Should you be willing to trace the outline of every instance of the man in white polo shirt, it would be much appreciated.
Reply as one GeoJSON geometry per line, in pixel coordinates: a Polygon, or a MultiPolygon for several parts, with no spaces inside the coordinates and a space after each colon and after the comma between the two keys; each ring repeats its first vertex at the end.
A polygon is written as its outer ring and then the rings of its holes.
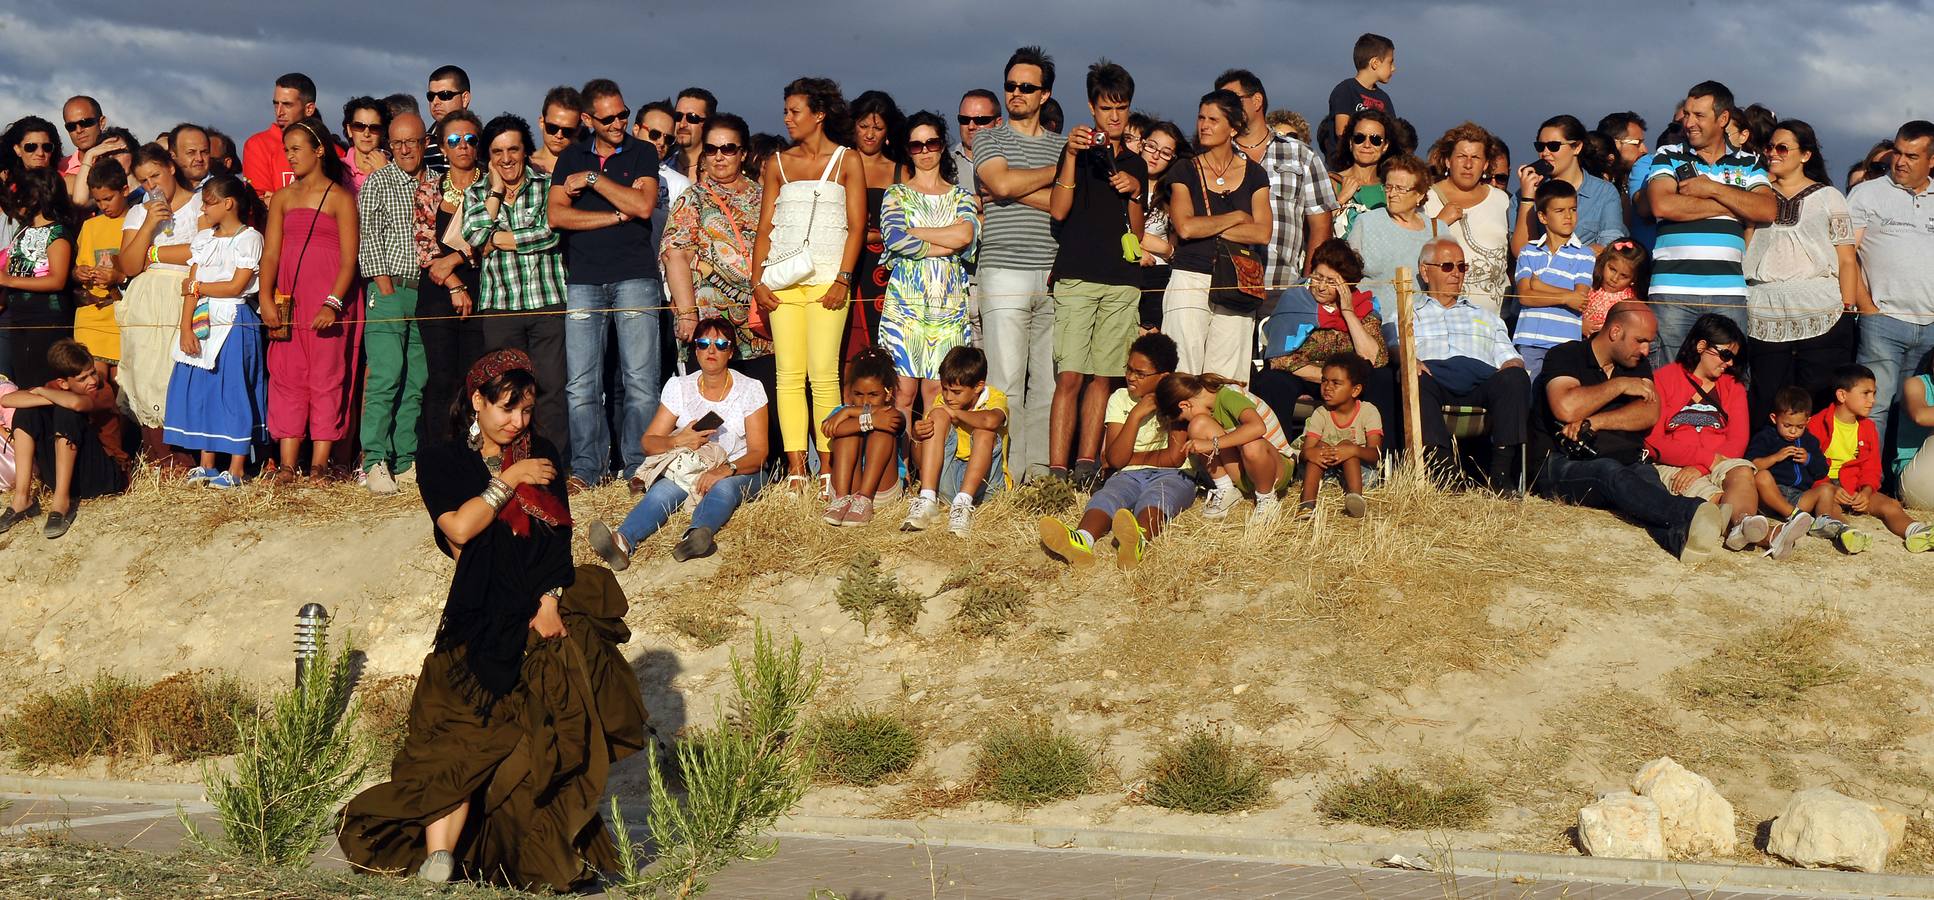
{"type": "Polygon", "coordinates": [[[1876,398],[1871,417],[1881,431],[1882,445],[1888,444],[1887,414],[1900,390],[1904,373],[1912,372],[1923,357],[1934,350],[1934,186],[1930,186],[1930,169],[1934,167],[1934,122],[1915,120],[1902,125],[1897,134],[1889,177],[1864,181],[1849,192],[1848,201],[1864,280],[1856,301],[1863,315],[1857,360],[1876,374],[1876,398]]]}

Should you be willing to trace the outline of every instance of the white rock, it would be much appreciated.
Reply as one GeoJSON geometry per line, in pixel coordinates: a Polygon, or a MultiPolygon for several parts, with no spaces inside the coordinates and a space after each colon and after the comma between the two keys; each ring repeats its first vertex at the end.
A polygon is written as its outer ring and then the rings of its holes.
{"type": "Polygon", "coordinates": [[[1907,816],[1901,812],[1880,804],[1868,804],[1880,820],[1887,837],[1887,855],[1890,856],[1900,848],[1904,842],[1906,830],[1907,816]]]}
{"type": "Polygon", "coordinates": [[[1598,801],[1579,810],[1578,826],[1580,843],[1588,855],[1601,857],[1665,859],[1665,851],[1659,807],[1652,799],[1627,792],[1613,792],[1601,796],[1598,801]]]}
{"type": "Polygon", "coordinates": [[[1889,849],[1889,830],[1873,806],[1821,786],[1793,795],[1772,825],[1767,845],[1768,852],[1803,867],[1812,868],[1829,867],[1871,872],[1881,871],[1889,849]]]}
{"type": "Polygon", "coordinates": [[[1734,808],[1716,789],[1708,779],[1687,769],[1668,756],[1656,760],[1641,768],[1632,781],[1632,788],[1637,794],[1652,799],[1659,807],[1665,850],[1673,856],[1725,856],[1733,853],[1736,843],[1734,808]]]}

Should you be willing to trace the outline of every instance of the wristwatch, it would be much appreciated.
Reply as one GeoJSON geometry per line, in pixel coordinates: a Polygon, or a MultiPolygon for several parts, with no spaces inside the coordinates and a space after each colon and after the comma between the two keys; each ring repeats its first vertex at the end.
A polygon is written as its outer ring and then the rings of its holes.
{"type": "Polygon", "coordinates": [[[850,287],[853,281],[854,275],[852,271],[841,271],[833,281],[844,284],[850,287]]]}
{"type": "Polygon", "coordinates": [[[869,408],[861,412],[858,417],[860,430],[862,434],[871,433],[874,429],[872,410],[869,408]]]}
{"type": "Polygon", "coordinates": [[[587,172],[587,177],[585,183],[585,187],[595,187],[596,183],[600,180],[600,173],[595,171],[587,172]]]}

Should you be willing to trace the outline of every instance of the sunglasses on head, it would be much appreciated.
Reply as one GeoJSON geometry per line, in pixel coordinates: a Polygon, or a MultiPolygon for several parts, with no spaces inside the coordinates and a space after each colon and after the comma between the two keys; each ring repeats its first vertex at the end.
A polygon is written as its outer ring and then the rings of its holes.
{"type": "Polygon", "coordinates": [[[945,149],[946,145],[942,139],[937,137],[924,141],[911,141],[907,144],[907,148],[910,153],[938,153],[945,149]]]}
{"type": "Polygon", "coordinates": [[[607,116],[602,116],[590,113],[586,114],[601,127],[607,127],[615,121],[621,121],[628,120],[630,115],[630,110],[627,107],[618,113],[607,116]]]}
{"type": "Polygon", "coordinates": [[[426,92],[426,99],[432,101],[442,101],[446,102],[456,99],[463,92],[452,90],[432,90],[426,92]]]}
{"type": "Polygon", "coordinates": [[[1707,347],[1705,351],[1711,353],[1725,363],[1732,363],[1737,359],[1737,354],[1732,350],[1728,348],[1718,347],[1707,347]]]}
{"type": "Polygon", "coordinates": [[[1467,273],[1470,267],[1467,261],[1457,261],[1455,262],[1425,263],[1425,266],[1435,267],[1446,273],[1467,273]]]}
{"type": "Polygon", "coordinates": [[[1373,147],[1381,147],[1385,142],[1385,137],[1380,134],[1373,134],[1361,132],[1351,134],[1351,143],[1359,145],[1366,143],[1373,147]]]}
{"type": "Polygon", "coordinates": [[[446,135],[443,142],[452,149],[461,146],[475,146],[479,139],[478,135],[470,133],[446,135]]]}
{"type": "Polygon", "coordinates": [[[99,122],[101,118],[97,117],[89,117],[65,122],[65,128],[70,134],[80,129],[95,127],[99,122]]]}
{"type": "Polygon", "coordinates": [[[561,135],[574,133],[577,127],[573,125],[561,125],[549,122],[542,122],[544,132],[548,135],[561,135]]]}
{"type": "Polygon", "coordinates": [[[345,124],[346,130],[352,133],[376,133],[382,126],[378,123],[355,122],[353,121],[345,124]]]}
{"type": "Polygon", "coordinates": [[[732,341],[726,338],[703,337],[692,340],[693,347],[698,350],[704,350],[708,349],[723,352],[732,349],[733,345],[732,341]]]}
{"type": "Polygon", "coordinates": [[[1020,93],[1024,95],[1031,95],[1042,91],[1046,88],[1039,84],[1027,83],[1012,81],[1005,81],[1004,90],[1008,93],[1020,93]]]}
{"type": "Polygon", "coordinates": [[[734,142],[716,145],[705,143],[700,155],[709,155],[713,154],[729,156],[737,156],[743,149],[741,144],[734,142]]]}
{"type": "Polygon", "coordinates": [[[963,115],[957,115],[958,124],[963,126],[973,125],[979,127],[985,127],[990,126],[998,121],[999,117],[994,115],[976,116],[963,115]]]}
{"type": "Polygon", "coordinates": [[[55,145],[51,143],[47,143],[25,142],[20,145],[20,152],[27,154],[43,152],[53,152],[55,145]]]}

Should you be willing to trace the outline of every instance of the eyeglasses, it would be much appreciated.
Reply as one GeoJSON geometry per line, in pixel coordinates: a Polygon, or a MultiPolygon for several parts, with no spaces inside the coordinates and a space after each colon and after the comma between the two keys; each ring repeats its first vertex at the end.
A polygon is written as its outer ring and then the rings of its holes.
{"type": "Polygon", "coordinates": [[[1728,348],[1723,348],[1707,347],[1704,351],[1712,354],[1718,358],[1721,362],[1730,364],[1736,360],[1737,354],[1732,350],[1728,348]]]}
{"type": "Polygon", "coordinates": [[[937,137],[924,141],[911,141],[907,144],[907,148],[910,153],[938,153],[945,149],[946,145],[942,139],[937,137]]]}
{"type": "Polygon", "coordinates": [[[447,102],[455,99],[464,92],[452,90],[432,90],[426,92],[426,99],[430,101],[442,101],[447,102]]]}
{"type": "Polygon", "coordinates": [[[1508,172],[1504,172],[1485,175],[1480,177],[1480,182],[1488,182],[1501,187],[1507,186],[1510,177],[1508,172]]]}
{"type": "Polygon", "coordinates": [[[571,125],[561,125],[550,122],[542,122],[544,132],[548,135],[562,135],[575,132],[577,126],[571,125]]]}
{"type": "Polygon", "coordinates": [[[662,141],[667,135],[667,133],[658,129],[652,128],[646,128],[644,132],[649,141],[656,142],[662,141]]]}
{"type": "Polygon", "coordinates": [[[474,146],[478,143],[479,135],[472,133],[446,135],[444,142],[447,147],[454,148],[461,146],[474,146]]]}
{"type": "Polygon", "coordinates": [[[1387,195],[1405,195],[1418,194],[1422,192],[1420,188],[1411,186],[1395,185],[1386,182],[1384,188],[1387,195]]]}
{"type": "Polygon", "coordinates": [[[733,342],[725,338],[695,338],[692,342],[695,349],[700,350],[708,349],[723,352],[730,350],[733,346],[733,342]]]}
{"type": "Polygon", "coordinates": [[[615,121],[620,121],[629,120],[630,112],[629,108],[624,108],[618,113],[606,116],[600,116],[593,113],[587,113],[588,116],[601,127],[607,127],[615,121]]]}
{"type": "Polygon", "coordinates": [[[65,122],[65,128],[70,134],[80,129],[94,127],[100,122],[100,118],[98,117],[89,117],[65,122]]]}
{"type": "Polygon", "coordinates": [[[1645,142],[1641,139],[1626,138],[1622,139],[1617,139],[1612,142],[1616,145],[1639,147],[1643,147],[1645,142]]]}
{"type": "Polygon", "coordinates": [[[1577,143],[1572,141],[1533,141],[1532,145],[1535,151],[1556,153],[1565,147],[1577,143]]]}
{"type": "Polygon", "coordinates": [[[43,143],[27,142],[20,145],[20,152],[27,154],[31,154],[43,152],[53,152],[57,146],[52,143],[43,143]]]}
{"type": "Polygon", "coordinates": [[[1799,147],[1784,143],[1773,143],[1768,146],[1768,155],[1779,155],[1784,156],[1797,151],[1799,147]]]}
{"type": "Polygon", "coordinates": [[[735,156],[741,153],[743,146],[738,143],[730,143],[715,145],[707,143],[703,147],[700,155],[708,155],[713,154],[729,156],[735,156]]]}
{"type": "Polygon", "coordinates": [[[345,124],[345,127],[348,132],[365,134],[377,132],[382,127],[380,123],[374,123],[356,122],[352,121],[345,124]]]}
{"type": "Polygon", "coordinates": [[[1129,380],[1140,380],[1155,377],[1158,373],[1147,371],[1143,371],[1132,368],[1125,369],[1126,378],[1129,380]]]}
{"type": "Polygon", "coordinates": [[[1467,261],[1457,261],[1456,262],[1424,263],[1423,265],[1427,267],[1434,267],[1439,269],[1446,274],[1454,273],[1461,274],[1468,272],[1470,267],[1467,261]]]}
{"type": "Polygon", "coordinates": [[[407,147],[417,147],[423,144],[423,138],[411,138],[409,139],[391,139],[389,143],[392,149],[399,149],[407,147]]]}
{"type": "Polygon", "coordinates": [[[1171,161],[1176,158],[1176,154],[1174,150],[1150,143],[1145,140],[1143,146],[1143,153],[1146,155],[1151,155],[1160,160],[1171,161]]]}
{"type": "Polygon", "coordinates": [[[1373,134],[1361,132],[1351,134],[1351,144],[1360,145],[1366,143],[1373,147],[1381,147],[1385,142],[1385,136],[1378,134],[1373,134]]]}
{"type": "Polygon", "coordinates": [[[1006,81],[1003,86],[1006,93],[1020,93],[1024,95],[1031,95],[1046,90],[1041,84],[1026,83],[1013,81],[1006,81]]]}
{"type": "Polygon", "coordinates": [[[963,127],[971,125],[978,127],[987,127],[993,125],[999,120],[999,116],[994,115],[976,116],[963,115],[957,115],[958,124],[963,127]]]}

